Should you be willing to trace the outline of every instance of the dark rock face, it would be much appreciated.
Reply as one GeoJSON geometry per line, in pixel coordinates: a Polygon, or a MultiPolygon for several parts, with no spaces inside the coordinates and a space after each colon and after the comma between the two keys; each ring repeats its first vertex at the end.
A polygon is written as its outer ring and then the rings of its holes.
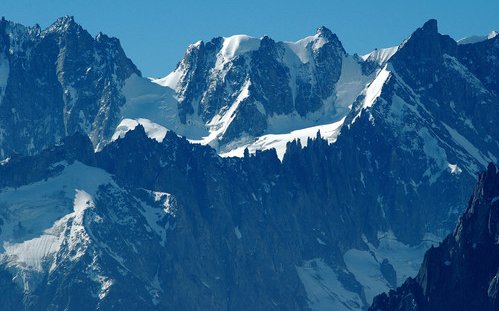
{"type": "Polygon", "coordinates": [[[0,183],[0,187],[16,187],[32,183],[39,180],[51,177],[60,173],[62,166],[57,164],[63,161],[73,162],[77,160],[90,164],[94,163],[94,154],[92,144],[88,136],[81,134],[76,134],[64,138],[60,144],[41,151],[36,157],[28,157],[17,155],[10,158],[7,165],[0,165],[0,176],[2,176],[0,183]]]}
{"type": "Polygon", "coordinates": [[[457,51],[457,44],[453,39],[448,36],[439,34],[436,20],[430,20],[413,33],[403,44],[391,61],[397,69],[410,85],[427,85],[435,81],[433,73],[439,69],[444,60],[444,55],[455,56],[457,51]]]}
{"type": "MultiPolygon", "coordinates": [[[[481,80],[496,80],[497,61],[491,57],[479,60],[491,68],[485,73],[480,72],[473,66],[467,67],[470,62],[460,62],[461,49],[470,49],[469,45],[460,47],[450,37],[439,34],[436,28],[436,21],[429,21],[409,37],[388,62],[383,77],[380,72],[376,79],[383,78],[384,83],[379,96],[371,106],[366,108],[366,99],[359,97],[356,105],[345,121],[349,128],[344,127],[335,145],[346,154],[356,154],[356,161],[347,165],[352,171],[362,171],[365,176],[373,172],[380,178],[393,181],[388,185],[372,192],[384,198],[390,207],[385,206],[385,212],[391,220],[390,225],[399,235],[402,240],[412,243],[420,239],[425,232],[434,232],[441,235],[451,230],[466,201],[465,190],[471,188],[478,170],[485,168],[488,162],[496,160],[499,153],[497,142],[499,133],[494,120],[499,117],[497,107],[498,98],[491,84],[480,83],[481,80]],[[403,219],[418,219],[408,224],[403,219]],[[443,194],[447,200],[434,199],[443,194]],[[474,72],[485,75],[481,79],[474,72]],[[358,165],[366,165],[361,170],[358,165]]],[[[488,55],[496,49],[495,43],[482,44],[482,53],[488,55]]]]}
{"type": "MultiPolygon", "coordinates": [[[[175,308],[196,309],[200,304],[209,309],[250,309],[257,303],[262,310],[282,309],[301,310],[308,307],[308,297],[296,268],[308,261],[312,270],[319,257],[337,274],[342,286],[362,297],[362,286],[346,267],[342,254],[352,248],[367,249],[365,238],[371,243],[376,244],[378,232],[393,228],[395,235],[401,235],[399,227],[391,225],[396,219],[373,204],[377,199],[370,194],[392,183],[391,176],[377,183],[369,172],[364,175],[364,184],[344,168],[352,157],[344,157],[341,149],[321,139],[309,140],[306,149],[296,143],[290,143],[284,161],[280,162],[273,150],[242,158],[221,159],[210,147],[191,144],[169,131],[162,143],[149,139],[141,125],[94,155],[90,141],[79,135],[67,139],[65,144],[47,150],[34,157],[17,157],[0,166],[2,192],[39,182],[61,178],[72,164],[86,165],[85,170],[103,169],[109,180],[101,182],[98,176],[92,184],[99,185],[98,189],[82,201],[78,199],[82,191],[88,192],[84,182],[79,187],[75,199],[67,202],[66,208],[74,209],[62,226],[60,247],[45,258],[45,271],[24,270],[15,257],[2,258],[0,271],[14,275],[24,275],[24,285],[5,278],[12,294],[5,304],[7,309],[21,305],[28,310],[42,308],[79,310],[82,305],[105,310],[115,308],[141,308],[153,309],[175,308]],[[27,285],[30,290],[20,294],[17,289],[27,285]]],[[[396,273],[389,262],[381,261],[379,270],[388,282],[396,283],[396,273]]],[[[365,299],[357,301],[356,310],[369,303],[365,299]]]]}
{"type": "Polygon", "coordinates": [[[124,98],[119,92],[125,80],[132,74],[140,75],[139,71],[125,55],[117,39],[101,34],[94,38],[70,17],[63,17],[45,30],[35,27],[30,28],[4,20],[0,21],[0,60],[4,69],[2,74],[9,78],[0,87],[0,157],[4,158],[14,152],[22,154],[33,154],[59,141],[65,136],[80,132],[89,134],[94,144],[105,142],[113,133],[119,119],[119,107],[124,104],[124,98]]]}
{"type": "MultiPolygon", "coordinates": [[[[187,50],[183,60],[178,66],[184,67],[187,73],[183,81],[184,86],[180,95],[183,99],[179,105],[180,115],[181,119],[185,122],[186,114],[191,114],[195,112],[192,103],[197,97],[199,93],[204,91],[205,86],[201,81],[205,80],[209,74],[208,68],[214,65],[216,53],[221,48],[222,42],[222,38],[217,38],[205,44],[202,40],[198,45],[191,45],[187,50]]],[[[207,115],[214,115],[217,108],[220,108],[226,98],[221,98],[221,91],[215,91],[208,93],[206,97],[217,103],[212,107],[206,105],[202,105],[202,110],[207,115]]],[[[231,84],[235,83],[240,76],[235,72],[235,78],[228,77],[231,84]],[[233,83],[232,79],[236,79],[233,83]]]]}
{"type": "MultiPolygon", "coordinates": [[[[173,305],[194,307],[207,304],[204,296],[207,286],[215,296],[214,305],[209,304],[210,308],[220,309],[249,308],[256,302],[262,309],[301,309],[306,307],[306,296],[295,269],[302,261],[318,257],[325,258],[330,265],[341,271],[344,266],[341,256],[341,249],[346,249],[353,245],[362,245],[360,233],[364,224],[356,221],[354,215],[347,215],[342,212],[346,207],[336,204],[335,183],[330,169],[328,162],[320,159],[315,169],[304,171],[302,165],[320,149],[326,151],[327,143],[321,140],[309,145],[316,150],[301,154],[302,149],[290,144],[290,155],[300,162],[286,159],[282,165],[273,151],[265,152],[243,159],[219,159],[211,148],[192,145],[172,134],[167,136],[161,145],[146,138],[140,128],[129,133],[125,139],[110,145],[97,155],[98,162],[118,179],[133,183],[132,187],[143,187],[172,193],[184,210],[177,215],[177,225],[170,241],[171,270],[167,288],[172,288],[167,299],[173,305]],[[198,300],[186,303],[183,290],[195,291],[198,300]],[[128,150],[135,150],[132,161],[122,161],[122,154],[128,150]],[[354,230],[349,231],[340,225],[344,216],[354,230]],[[184,283],[186,271],[197,276],[184,283]],[[324,247],[316,242],[319,236],[330,246],[324,247]],[[136,177],[129,181],[128,174],[136,177]],[[202,264],[195,258],[203,258],[202,264]]],[[[359,290],[360,286],[351,274],[343,272],[359,290]]]]}
{"type": "Polygon", "coordinates": [[[394,268],[387,259],[385,259],[381,262],[380,269],[380,270],[385,279],[395,288],[397,284],[397,277],[396,272],[394,268]]]}
{"type": "MultiPolygon", "coordinates": [[[[391,60],[396,73],[420,95],[419,99],[431,113],[435,115],[440,122],[451,123],[459,123],[459,119],[469,119],[468,125],[463,124],[455,129],[472,142],[480,150],[486,154],[487,150],[482,141],[488,142],[488,134],[495,138],[499,131],[494,125],[494,121],[498,116],[497,108],[498,95],[496,82],[499,68],[499,64],[497,58],[491,55],[497,55],[498,47],[497,38],[469,45],[457,45],[455,41],[448,36],[439,34],[436,27],[436,21],[432,20],[416,31],[403,45],[391,60]],[[472,141],[472,136],[478,137],[480,141],[472,141]]],[[[495,155],[497,150],[491,151],[495,155]]]]}
{"type": "MultiPolygon", "coordinates": [[[[256,303],[264,310],[277,308],[301,310],[307,307],[307,296],[296,270],[305,261],[321,257],[350,290],[362,296],[362,287],[345,266],[341,253],[353,247],[366,248],[361,235],[376,239],[379,221],[368,209],[352,209],[350,204],[356,195],[350,188],[355,180],[334,166],[335,149],[321,139],[310,141],[306,150],[297,144],[289,144],[286,159],[281,164],[273,150],[242,159],[220,159],[210,147],[192,145],[170,132],[161,144],[148,138],[140,126],[92,157],[90,142],[77,136],[68,139],[65,144],[46,151],[35,157],[13,159],[0,167],[4,190],[59,177],[73,163],[85,163],[87,171],[96,166],[113,175],[113,182],[102,184],[91,198],[87,199],[82,214],[76,212],[64,226],[61,245],[55,254],[48,257],[46,265],[57,262],[56,269],[39,272],[27,272],[15,264],[15,259],[3,261],[2,269],[14,275],[23,275],[31,290],[23,294],[23,301],[15,300],[7,305],[23,304],[27,309],[45,308],[78,310],[81,305],[103,308],[144,305],[149,309],[161,309],[165,307],[195,309],[201,304],[210,309],[251,309],[256,303]],[[170,207],[174,212],[166,214],[155,222],[146,216],[145,210],[161,211],[161,201],[155,202],[151,195],[152,191],[159,193],[171,193],[170,207]],[[147,229],[159,225],[161,236],[155,236],[147,229]],[[80,230],[79,237],[72,237],[73,230],[80,230]],[[190,291],[192,298],[186,299],[185,291],[190,291]],[[77,145],[86,145],[86,148],[74,149],[77,145]]],[[[13,290],[20,284],[9,283],[13,290]]]]}
{"type": "Polygon", "coordinates": [[[486,172],[480,174],[466,211],[460,220],[453,234],[448,236],[438,247],[430,249],[427,253],[419,273],[415,279],[410,279],[401,287],[387,294],[382,294],[376,298],[370,310],[498,310],[499,306],[497,283],[499,268],[499,174],[495,165],[490,164],[486,172]]]}
{"type": "Polygon", "coordinates": [[[457,52],[459,60],[468,67],[479,80],[497,95],[499,92],[499,82],[493,78],[499,76],[499,64],[498,66],[499,59],[497,56],[499,52],[499,39],[496,35],[494,38],[473,44],[460,45],[457,52]]]}
{"type": "MultiPolygon", "coordinates": [[[[31,174],[32,170],[13,173],[15,169],[27,163],[46,163],[44,167],[53,167],[55,163],[77,161],[99,166],[115,176],[113,182],[101,185],[92,198],[86,199],[84,213],[76,213],[64,227],[60,248],[46,264],[57,263],[57,267],[34,279],[35,272],[27,273],[30,290],[24,293],[22,302],[13,295],[13,302],[5,302],[9,307],[21,303],[27,310],[44,309],[64,309],[79,310],[82,306],[107,310],[114,308],[136,309],[141,307],[149,309],[180,308],[193,310],[202,305],[208,309],[250,309],[257,303],[262,310],[282,309],[301,310],[307,307],[306,295],[295,268],[304,259],[321,256],[327,258],[331,265],[342,264],[334,241],[336,232],[341,233],[338,220],[321,217],[322,188],[318,188],[310,197],[304,190],[294,194],[283,190],[303,174],[291,166],[283,169],[274,152],[266,152],[250,158],[221,160],[210,147],[192,145],[172,133],[160,144],[148,138],[140,126],[90,159],[84,151],[74,159],[71,147],[59,147],[23,161],[12,161],[2,166],[1,176],[5,186],[12,186],[12,175],[23,176],[31,174]],[[171,211],[155,221],[146,211],[162,211],[162,201],[155,202],[150,192],[173,191],[169,207],[171,211]],[[328,232],[324,238],[333,248],[315,247],[318,232],[312,226],[328,232]],[[306,209],[308,199],[314,201],[318,209],[306,209]],[[163,234],[159,237],[154,235],[153,227],[163,234]],[[79,236],[71,236],[78,229],[79,236]],[[279,177],[279,172],[290,178],[279,177]]],[[[3,262],[2,269],[14,274],[20,272],[8,262],[3,262]]],[[[23,177],[33,183],[43,177],[23,177]]],[[[345,232],[342,248],[350,243],[345,232]]],[[[20,286],[11,282],[9,286],[14,289],[20,286]]],[[[57,172],[44,178],[58,177],[57,172]]]]}

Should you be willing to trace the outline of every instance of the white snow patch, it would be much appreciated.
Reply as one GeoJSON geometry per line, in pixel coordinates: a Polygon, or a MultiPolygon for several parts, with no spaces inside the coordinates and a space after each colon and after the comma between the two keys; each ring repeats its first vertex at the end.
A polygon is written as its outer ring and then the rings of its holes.
{"type": "Polygon", "coordinates": [[[474,36],[470,36],[457,40],[457,43],[460,45],[476,43],[481,42],[487,40],[487,36],[481,35],[483,36],[477,35],[472,35],[474,36]]]}
{"type": "Polygon", "coordinates": [[[240,231],[238,226],[237,225],[234,229],[234,232],[237,238],[237,239],[241,239],[242,237],[242,235],[240,231]]]}
{"type": "Polygon", "coordinates": [[[1,166],[8,164],[10,160],[10,157],[6,158],[2,160],[0,160],[0,165],[3,165],[1,166]]]}
{"type": "Polygon", "coordinates": [[[363,287],[366,298],[368,304],[372,303],[373,298],[380,293],[388,291],[391,288],[388,282],[383,276],[380,269],[380,261],[373,254],[368,251],[363,251],[355,249],[351,249],[344,254],[344,260],[349,271],[354,275],[356,279],[363,287]]]}
{"type": "Polygon", "coordinates": [[[172,205],[172,198],[171,194],[166,193],[162,192],[150,192],[154,197],[155,202],[162,203],[163,208],[158,208],[155,206],[151,206],[141,201],[141,205],[142,209],[140,212],[144,217],[146,221],[148,226],[160,239],[160,245],[165,246],[166,242],[166,238],[167,232],[171,227],[170,223],[165,220],[168,214],[174,216],[172,205]]]}
{"type": "Polygon", "coordinates": [[[395,46],[381,49],[377,49],[361,57],[364,61],[372,61],[376,63],[381,66],[385,64],[398,50],[400,46],[395,46]]]}
{"type": "Polygon", "coordinates": [[[149,120],[150,123],[159,125],[180,135],[188,137],[192,139],[200,139],[208,134],[207,128],[204,122],[196,115],[189,116],[186,125],[180,121],[178,109],[178,102],[175,98],[175,94],[173,90],[167,87],[161,86],[148,79],[132,74],[125,82],[122,92],[126,99],[126,103],[121,109],[121,113],[122,119],[143,120],[149,120]]]}
{"type": "Polygon", "coordinates": [[[100,291],[98,295],[98,296],[100,300],[104,299],[107,295],[109,291],[109,290],[114,283],[115,282],[111,279],[107,277],[103,276],[98,276],[98,281],[101,285],[100,291]]]}
{"type": "Polygon", "coordinates": [[[340,112],[346,115],[357,98],[366,87],[373,77],[370,75],[364,75],[361,66],[355,58],[351,56],[344,56],[342,62],[342,68],[340,77],[335,87],[336,89],[336,96],[335,109],[340,112]]]}
{"type": "Polygon", "coordinates": [[[247,80],[244,84],[238,96],[234,102],[223,114],[219,114],[215,115],[212,119],[207,125],[209,128],[209,135],[198,140],[193,139],[189,140],[194,143],[208,144],[223,136],[226,131],[236,115],[237,109],[242,101],[249,96],[249,88],[251,84],[251,80],[247,80]]]}
{"type": "Polygon", "coordinates": [[[284,46],[285,46],[296,55],[303,64],[309,63],[311,59],[311,54],[307,47],[308,47],[310,43],[314,41],[316,38],[316,36],[309,36],[305,38],[294,42],[283,42],[284,46]]]}
{"type": "Polygon", "coordinates": [[[363,173],[361,171],[360,174],[360,180],[364,187],[365,189],[366,186],[363,173]]]}
{"type": "Polygon", "coordinates": [[[366,109],[372,106],[381,94],[383,87],[385,83],[388,79],[390,75],[390,71],[387,69],[388,65],[385,65],[379,72],[374,80],[367,86],[363,92],[364,98],[358,114],[353,118],[352,124],[359,117],[361,112],[366,109]]]}
{"type": "Polygon", "coordinates": [[[168,87],[174,90],[177,90],[178,86],[183,74],[182,69],[179,67],[166,76],[162,78],[156,79],[151,79],[152,82],[162,86],[164,87],[168,87]]]}
{"type": "Polygon", "coordinates": [[[61,241],[60,237],[51,232],[56,228],[51,228],[46,230],[42,236],[20,243],[16,243],[4,242],[3,247],[5,251],[3,255],[11,261],[10,263],[22,266],[24,268],[31,268],[37,271],[42,271],[42,261],[49,255],[55,253],[59,250],[61,241]]]}
{"type": "MultiPolygon", "coordinates": [[[[44,268],[43,263],[58,251],[63,238],[62,233],[69,219],[73,219],[72,227],[77,227],[82,221],[82,216],[85,209],[93,205],[92,198],[100,185],[112,182],[111,176],[102,170],[87,166],[79,162],[75,162],[71,165],[67,165],[59,175],[37,182],[17,188],[4,188],[0,190],[0,217],[4,222],[0,236],[0,262],[4,262],[21,270],[26,269],[40,271],[44,268]]],[[[82,239],[82,233],[76,230],[70,234],[73,242],[82,239]]]]}
{"type": "Polygon", "coordinates": [[[361,310],[363,305],[362,301],[358,295],[346,289],[338,279],[337,275],[334,270],[330,267],[320,258],[305,261],[301,266],[296,267],[298,275],[305,288],[309,302],[309,307],[313,310],[335,310],[339,311],[348,310],[361,310]]]}
{"type": "Polygon", "coordinates": [[[450,164],[449,162],[448,166],[451,173],[451,174],[455,174],[458,175],[462,173],[462,169],[457,166],[459,165],[455,164],[450,164]]]}
{"type": "Polygon", "coordinates": [[[159,142],[162,142],[168,130],[164,127],[158,124],[154,123],[147,119],[141,118],[137,119],[123,119],[117,127],[112,137],[111,141],[115,141],[119,138],[123,138],[127,132],[133,130],[139,124],[143,126],[146,133],[149,138],[154,139],[159,142]]]}
{"type": "Polygon", "coordinates": [[[92,195],[82,190],[76,190],[76,196],[75,194],[74,204],[73,208],[75,213],[80,214],[85,210],[90,207],[92,208],[95,207],[92,195]]]}
{"type": "Polygon", "coordinates": [[[476,43],[495,38],[499,33],[499,31],[493,31],[486,35],[476,35],[467,37],[457,40],[457,43],[461,45],[465,44],[469,44],[476,43]]]}
{"type": "Polygon", "coordinates": [[[303,147],[305,147],[309,138],[315,138],[319,130],[320,131],[321,137],[331,143],[335,142],[337,137],[344,122],[345,118],[344,117],[339,121],[334,123],[323,125],[315,126],[303,129],[292,131],[286,134],[269,134],[261,136],[253,143],[244,145],[225,153],[221,153],[220,156],[225,157],[244,157],[244,149],[248,148],[249,153],[254,153],[258,150],[276,149],[277,155],[280,160],[282,160],[286,151],[286,144],[294,140],[300,140],[303,147]]]}
{"type": "Polygon", "coordinates": [[[155,196],[154,197],[155,202],[163,202],[164,212],[173,214],[172,202],[172,198],[171,194],[163,192],[159,192],[155,191],[151,193],[155,196]]]}
{"type": "Polygon", "coordinates": [[[318,33],[312,36],[308,36],[295,42],[286,41],[282,42],[283,46],[293,53],[299,59],[302,64],[310,63],[313,58],[313,51],[316,51],[323,47],[328,41],[318,33]]]}
{"type": "Polygon", "coordinates": [[[251,37],[247,35],[233,35],[235,36],[226,37],[224,38],[222,47],[220,51],[221,56],[224,58],[224,61],[229,61],[240,55],[257,50],[258,50],[260,46],[261,40],[260,38],[251,37]]]}
{"type": "Polygon", "coordinates": [[[323,240],[317,237],[316,239],[319,244],[323,245],[327,245],[323,240]]]}
{"type": "Polygon", "coordinates": [[[492,161],[480,152],[478,148],[477,148],[463,136],[457,132],[457,131],[446,124],[442,122],[442,123],[455,142],[460,146],[471,156],[482,165],[487,168],[487,164],[492,161]]]}
{"type": "Polygon", "coordinates": [[[367,108],[372,106],[377,98],[381,95],[381,92],[384,85],[390,74],[390,71],[387,70],[387,65],[385,65],[385,66],[378,74],[375,79],[368,87],[365,92],[365,98],[363,102],[363,108],[367,108]]]}
{"type": "MultiPolygon", "coordinates": [[[[83,190],[76,189],[76,193],[73,205],[74,212],[64,217],[61,221],[64,224],[68,223],[70,219],[72,220],[69,235],[67,239],[69,252],[72,255],[70,260],[76,260],[84,255],[87,248],[90,242],[90,238],[85,227],[85,220],[84,216],[87,209],[95,208],[95,204],[93,200],[93,195],[83,190]]],[[[51,269],[51,270],[55,269],[56,264],[55,260],[51,269]]]]}
{"type": "Polygon", "coordinates": [[[409,277],[414,277],[418,272],[426,251],[433,245],[438,244],[441,239],[431,234],[426,234],[420,244],[415,246],[406,245],[399,241],[391,231],[377,235],[380,241],[378,248],[367,242],[370,250],[362,250],[352,249],[346,252],[344,256],[345,263],[348,269],[363,286],[366,296],[367,302],[371,303],[373,297],[382,292],[388,291],[391,287],[381,274],[380,263],[386,258],[394,268],[397,274],[397,285],[401,284],[409,277]]]}

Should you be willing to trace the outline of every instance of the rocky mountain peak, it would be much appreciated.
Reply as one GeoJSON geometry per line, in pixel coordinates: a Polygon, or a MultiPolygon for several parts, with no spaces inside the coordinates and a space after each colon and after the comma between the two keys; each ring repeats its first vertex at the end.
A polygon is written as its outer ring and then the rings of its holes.
{"type": "Polygon", "coordinates": [[[316,35],[322,36],[326,38],[330,38],[334,36],[334,35],[331,30],[326,27],[326,26],[323,25],[318,27],[316,33],[318,34],[316,35]]]}
{"type": "Polygon", "coordinates": [[[471,203],[456,228],[454,235],[457,242],[462,245],[491,243],[493,244],[499,242],[499,177],[496,166],[491,162],[487,168],[486,172],[480,173],[478,181],[471,199],[471,203]],[[475,204],[480,201],[484,201],[485,204],[475,204]]]}
{"type": "Polygon", "coordinates": [[[100,32],[95,36],[95,40],[100,43],[111,41],[118,42],[119,44],[119,39],[113,37],[109,37],[109,36],[101,32],[100,32]]]}
{"type": "Polygon", "coordinates": [[[443,35],[438,32],[437,20],[431,19],[409,36],[402,44],[390,61],[394,66],[396,71],[402,75],[407,82],[424,85],[428,85],[431,83],[435,83],[434,78],[434,72],[439,71],[444,65],[446,58],[457,56],[457,42],[447,35],[443,35]]]}
{"type": "Polygon", "coordinates": [[[264,44],[275,44],[275,41],[271,38],[268,36],[266,35],[262,37],[261,42],[262,46],[264,44]]]}
{"type": "Polygon", "coordinates": [[[319,26],[316,32],[317,39],[322,40],[320,39],[324,40],[324,44],[330,43],[340,54],[346,54],[346,52],[343,47],[341,42],[335,33],[334,34],[331,30],[324,26],[319,26]]]}
{"type": "Polygon", "coordinates": [[[0,155],[6,157],[13,152],[24,154],[33,154],[55,143],[61,142],[64,137],[79,132],[83,132],[90,135],[95,146],[109,138],[113,133],[118,121],[119,110],[126,102],[120,91],[128,78],[134,74],[140,76],[140,72],[124,52],[118,39],[99,34],[94,38],[70,16],[60,18],[44,30],[37,27],[29,27],[5,21],[0,23],[0,41],[5,53],[9,53],[8,66],[4,65],[0,85],[0,114],[11,116],[0,120],[0,132],[4,133],[6,138],[0,139],[0,155]]]}
{"type": "Polygon", "coordinates": [[[261,38],[260,43],[258,50],[260,53],[260,55],[266,55],[266,57],[277,57],[276,53],[276,43],[273,39],[266,35],[261,38]]]}
{"type": "MultiPolygon", "coordinates": [[[[194,43],[189,45],[186,51],[186,53],[192,53],[193,50],[198,50],[202,49],[205,45],[205,42],[202,40],[200,40],[194,43]]],[[[215,40],[214,38],[212,41],[215,40]]]]}
{"type": "Polygon", "coordinates": [[[436,59],[437,61],[441,59],[443,54],[455,55],[457,44],[453,39],[446,35],[441,35],[438,31],[438,25],[436,19],[429,19],[423,26],[419,28],[403,43],[399,54],[409,54],[415,57],[427,59],[436,59]]]}
{"type": "Polygon", "coordinates": [[[426,21],[420,29],[425,32],[430,33],[438,33],[438,23],[436,19],[428,19],[430,20],[426,21]]]}
{"type": "Polygon", "coordinates": [[[485,171],[480,174],[466,211],[460,220],[453,235],[449,235],[438,247],[428,250],[423,263],[416,278],[407,280],[401,287],[386,294],[376,297],[370,310],[399,310],[403,311],[428,310],[498,310],[499,306],[499,178],[496,165],[490,163],[485,171]]]}
{"type": "Polygon", "coordinates": [[[59,18],[54,22],[54,23],[47,28],[47,32],[69,32],[74,31],[83,30],[82,26],[75,22],[74,16],[64,16],[59,18]]]}
{"type": "Polygon", "coordinates": [[[437,38],[440,34],[438,30],[438,23],[436,19],[431,19],[427,21],[426,21],[423,25],[414,31],[407,41],[409,41],[415,39],[420,39],[424,38],[429,39],[433,39],[437,38]]]}
{"type": "Polygon", "coordinates": [[[340,44],[341,46],[341,43],[339,39],[335,33],[334,33],[328,28],[324,26],[320,26],[319,28],[318,26],[316,33],[317,37],[325,39],[328,42],[335,42],[340,44]]]}

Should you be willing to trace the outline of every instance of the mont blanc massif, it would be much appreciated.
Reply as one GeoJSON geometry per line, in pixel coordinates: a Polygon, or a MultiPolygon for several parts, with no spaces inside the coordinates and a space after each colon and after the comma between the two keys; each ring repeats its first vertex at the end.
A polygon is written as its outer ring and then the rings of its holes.
{"type": "Polygon", "coordinates": [[[28,27],[2,18],[0,25],[0,310],[486,310],[499,310],[499,116],[499,36],[494,32],[457,41],[439,32],[436,20],[429,20],[398,45],[361,56],[347,52],[337,36],[325,26],[298,42],[278,42],[267,36],[259,38],[239,35],[190,44],[175,70],[161,79],[146,78],[126,55],[118,40],[100,33],[93,37],[71,17],[62,17],[46,28],[28,27]]]}

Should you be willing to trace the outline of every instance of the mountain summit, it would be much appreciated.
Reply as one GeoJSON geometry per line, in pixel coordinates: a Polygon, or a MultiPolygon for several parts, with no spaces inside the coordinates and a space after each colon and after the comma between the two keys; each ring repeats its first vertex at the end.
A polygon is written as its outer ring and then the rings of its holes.
{"type": "Polygon", "coordinates": [[[341,77],[342,65],[346,61],[352,68],[352,73],[360,78],[358,89],[362,88],[362,72],[358,61],[347,55],[338,38],[328,28],[320,27],[315,35],[296,42],[276,42],[269,37],[255,38],[243,35],[238,35],[226,38],[216,38],[207,43],[199,42],[189,47],[184,58],[179,64],[173,73],[162,79],[154,80],[158,84],[170,87],[175,90],[179,103],[180,120],[184,123],[202,125],[201,132],[205,132],[204,137],[188,137],[196,141],[211,145],[224,153],[247,144],[259,136],[272,133],[285,133],[304,126],[320,125],[340,120],[347,108],[343,106],[357,95],[347,94],[351,99],[338,101],[337,90],[354,77],[341,77]],[[292,127],[293,122],[298,122],[298,126],[292,127]]]}
{"type": "Polygon", "coordinates": [[[70,17],[63,17],[44,30],[34,27],[27,27],[5,20],[0,21],[0,116],[0,157],[4,158],[13,153],[32,154],[60,141],[66,136],[79,132],[87,133],[96,145],[109,139],[119,121],[119,108],[126,103],[121,91],[124,81],[133,74],[140,75],[139,70],[126,56],[120,45],[118,40],[100,36],[96,40],[70,17]]]}

